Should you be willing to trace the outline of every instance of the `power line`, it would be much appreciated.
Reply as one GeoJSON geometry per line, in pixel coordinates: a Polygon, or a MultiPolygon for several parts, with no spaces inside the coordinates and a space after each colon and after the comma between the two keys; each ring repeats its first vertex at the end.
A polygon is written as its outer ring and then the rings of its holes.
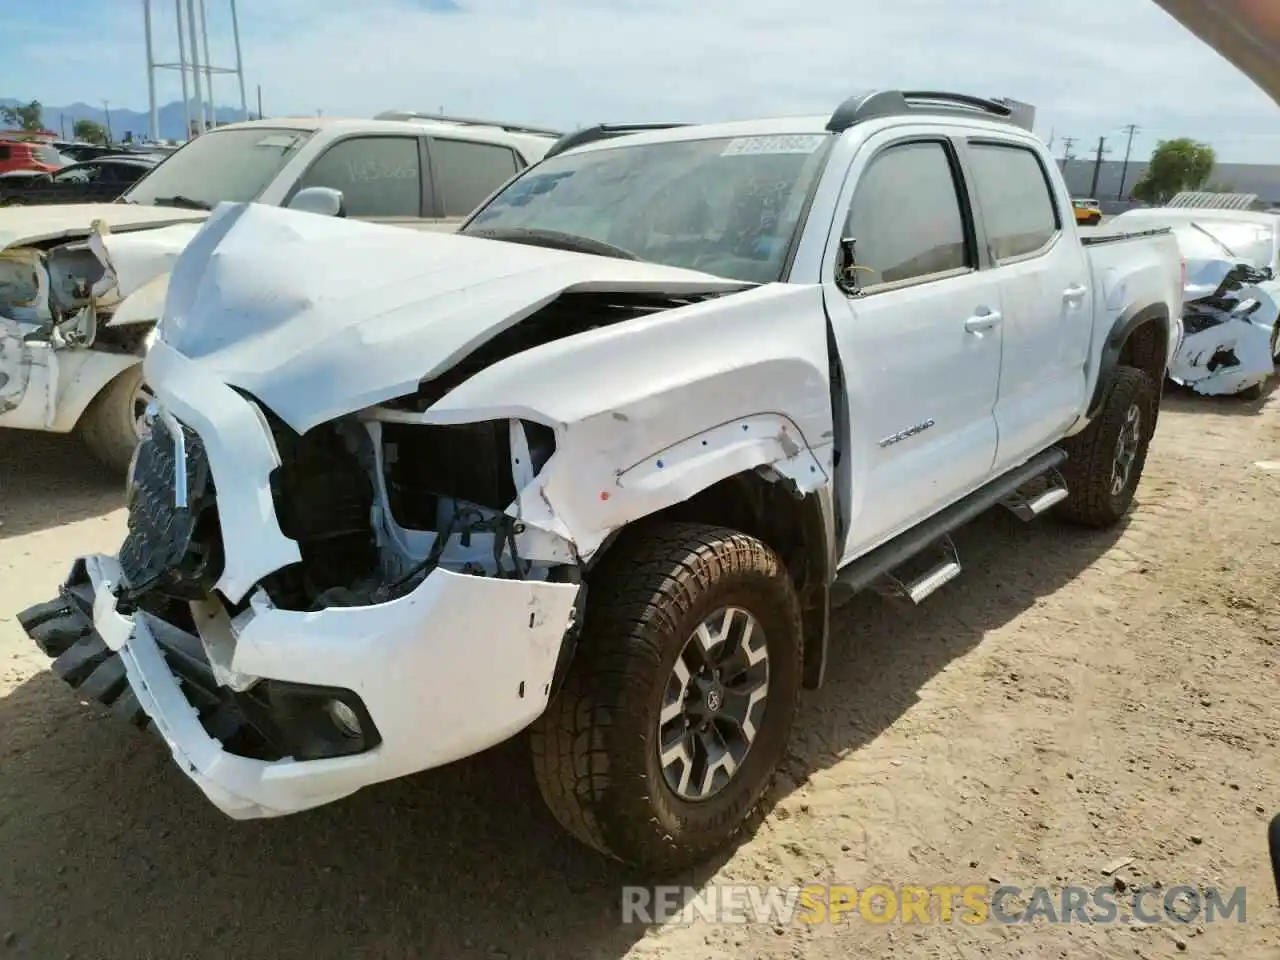
{"type": "Polygon", "coordinates": [[[1135,135],[1140,128],[1135,124],[1130,123],[1123,128],[1128,135],[1124,160],[1122,166],[1120,181],[1116,199],[1119,201],[1123,201],[1128,169],[1133,141],[1135,135]]]}

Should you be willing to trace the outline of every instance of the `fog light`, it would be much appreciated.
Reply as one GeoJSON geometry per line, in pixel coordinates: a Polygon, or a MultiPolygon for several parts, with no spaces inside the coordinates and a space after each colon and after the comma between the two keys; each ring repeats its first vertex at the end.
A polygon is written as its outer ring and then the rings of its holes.
{"type": "Polygon", "coordinates": [[[344,736],[354,739],[359,738],[364,734],[357,714],[343,702],[336,700],[330,700],[326,707],[327,713],[344,736]]]}

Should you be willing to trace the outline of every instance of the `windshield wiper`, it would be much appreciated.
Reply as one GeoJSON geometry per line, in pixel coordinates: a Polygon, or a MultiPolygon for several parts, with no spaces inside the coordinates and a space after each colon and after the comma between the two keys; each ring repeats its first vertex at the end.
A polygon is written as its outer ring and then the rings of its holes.
{"type": "Polygon", "coordinates": [[[469,230],[462,235],[538,246],[641,262],[640,257],[630,251],[593,238],[557,231],[527,228],[493,228],[487,229],[469,230]]]}
{"type": "Polygon", "coordinates": [[[157,198],[153,200],[153,204],[163,206],[167,205],[190,209],[205,210],[212,210],[211,204],[182,195],[176,195],[171,197],[157,198]]]}

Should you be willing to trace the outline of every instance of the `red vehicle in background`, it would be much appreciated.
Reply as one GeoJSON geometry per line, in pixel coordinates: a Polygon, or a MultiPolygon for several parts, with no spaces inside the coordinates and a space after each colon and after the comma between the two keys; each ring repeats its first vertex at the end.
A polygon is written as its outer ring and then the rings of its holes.
{"type": "Polygon", "coordinates": [[[0,130],[0,174],[15,171],[33,171],[43,173],[53,173],[68,162],[56,149],[51,142],[55,135],[50,131],[0,130]]]}

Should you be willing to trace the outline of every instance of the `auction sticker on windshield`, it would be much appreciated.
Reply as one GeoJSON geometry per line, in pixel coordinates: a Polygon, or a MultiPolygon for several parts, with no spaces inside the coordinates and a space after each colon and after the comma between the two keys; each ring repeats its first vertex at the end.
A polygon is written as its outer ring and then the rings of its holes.
{"type": "Polygon", "coordinates": [[[816,151],[827,138],[822,135],[767,135],[762,136],[735,138],[727,144],[721,156],[791,154],[810,154],[816,151]]]}

